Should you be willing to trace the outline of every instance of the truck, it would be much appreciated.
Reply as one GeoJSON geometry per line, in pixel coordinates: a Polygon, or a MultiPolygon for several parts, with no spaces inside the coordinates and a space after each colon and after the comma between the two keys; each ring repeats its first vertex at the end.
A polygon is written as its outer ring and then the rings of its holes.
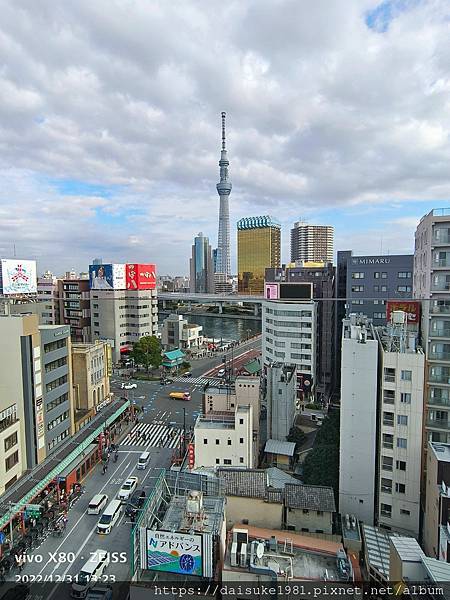
{"type": "Polygon", "coordinates": [[[189,392],[171,392],[169,395],[170,398],[180,400],[186,401],[190,401],[191,400],[191,396],[189,392]]]}

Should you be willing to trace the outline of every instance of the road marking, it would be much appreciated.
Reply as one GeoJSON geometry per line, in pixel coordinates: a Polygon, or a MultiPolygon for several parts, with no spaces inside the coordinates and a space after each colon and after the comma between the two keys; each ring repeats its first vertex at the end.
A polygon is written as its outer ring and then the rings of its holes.
{"type": "Polygon", "coordinates": [[[125,471],[129,466],[131,464],[131,460],[125,467],[121,473],[120,472],[121,477],[125,471]]]}

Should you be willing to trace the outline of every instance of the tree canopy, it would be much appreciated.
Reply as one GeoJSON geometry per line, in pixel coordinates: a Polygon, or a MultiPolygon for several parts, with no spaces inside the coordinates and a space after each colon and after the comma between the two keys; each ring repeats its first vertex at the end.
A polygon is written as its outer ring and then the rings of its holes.
{"type": "Polygon", "coordinates": [[[153,336],[145,336],[141,338],[134,344],[133,349],[130,355],[136,364],[144,367],[148,370],[150,366],[157,368],[161,365],[162,361],[161,350],[161,344],[157,337],[153,336]]]}

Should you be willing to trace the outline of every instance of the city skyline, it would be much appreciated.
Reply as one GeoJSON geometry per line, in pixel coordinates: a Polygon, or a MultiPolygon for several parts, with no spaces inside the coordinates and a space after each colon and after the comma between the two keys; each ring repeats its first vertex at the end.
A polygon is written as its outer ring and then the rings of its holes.
{"type": "Polygon", "coordinates": [[[22,7],[5,1],[2,20],[4,56],[9,56],[0,77],[5,100],[0,111],[0,123],[3,133],[0,204],[0,255],[19,256],[39,259],[39,268],[57,270],[58,263],[79,270],[96,254],[115,262],[150,258],[160,265],[160,272],[185,273],[193,234],[202,229],[215,247],[217,227],[217,116],[222,109],[230,115],[229,136],[232,140],[233,206],[231,217],[232,272],[236,272],[236,222],[242,217],[272,213],[283,226],[282,261],[288,259],[289,229],[301,216],[311,223],[328,223],[336,228],[335,248],[366,254],[412,252],[413,233],[420,216],[437,206],[445,206],[450,193],[447,167],[449,152],[445,54],[447,5],[441,0],[431,3],[363,0],[343,3],[338,0],[310,7],[311,28],[297,3],[231,2],[225,7],[214,1],[200,12],[194,3],[185,2],[182,13],[157,2],[128,9],[121,5],[79,3],[52,11],[46,5],[22,7]],[[221,22],[221,42],[217,43],[217,19],[221,22]],[[46,22],[55,34],[48,37],[46,22]]]}

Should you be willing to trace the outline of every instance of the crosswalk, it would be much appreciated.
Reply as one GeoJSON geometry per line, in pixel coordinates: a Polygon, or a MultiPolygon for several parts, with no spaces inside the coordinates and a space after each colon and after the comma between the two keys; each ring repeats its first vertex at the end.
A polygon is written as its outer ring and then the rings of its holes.
{"type": "Polygon", "coordinates": [[[191,384],[198,384],[203,386],[207,384],[212,385],[217,385],[221,382],[220,378],[194,377],[189,377],[177,376],[173,377],[173,381],[178,383],[178,382],[182,383],[191,384]]]}
{"type": "Polygon", "coordinates": [[[182,431],[180,428],[172,427],[167,424],[160,421],[155,421],[151,423],[139,423],[135,425],[120,444],[120,446],[139,446],[147,448],[153,447],[166,448],[174,448],[180,445],[182,431]]]}

